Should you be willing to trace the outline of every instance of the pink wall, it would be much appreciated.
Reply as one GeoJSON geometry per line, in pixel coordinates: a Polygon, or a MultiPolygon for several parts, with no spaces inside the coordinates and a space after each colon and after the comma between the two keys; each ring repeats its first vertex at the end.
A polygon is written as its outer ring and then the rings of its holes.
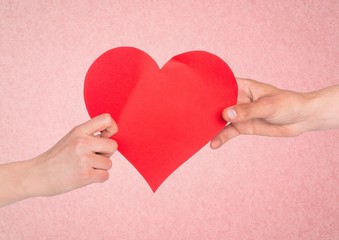
{"type": "MultiPolygon", "coordinates": [[[[21,160],[36,156],[50,147],[74,126],[88,119],[82,95],[83,82],[87,69],[95,58],[108,49],[123,45],[135,46],[147,52],[161,65],[174,55],[194,49],[209,51],[223,58],[237,75],[256,79],[282,87],[302,91],[307,91],[339,83],[339,30],[339,1],[239,1],[196,1],[192,0],[154,1],[126,1],[1,1],[0,8],[0,140],[1,162],[21,160]]],[[[92,185],[57,197],[31,199],[0,209],[0,240],[28,239],[211,239],[339,239],[339,191],[338,187],[339,165],[339,131],[308,133],[296,138],[274,138],[242,136],[233,140],[219,150],[213,151],[206,146],[174,173],[154,194],[133,167],[118,153],[112,157],[113,163],[110,180],[103,184],[92,185]]]]}

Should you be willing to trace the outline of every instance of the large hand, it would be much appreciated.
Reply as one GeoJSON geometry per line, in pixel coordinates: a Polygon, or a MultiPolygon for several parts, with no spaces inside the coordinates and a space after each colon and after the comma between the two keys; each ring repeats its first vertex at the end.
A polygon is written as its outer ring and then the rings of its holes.
{"type": "Polygon", "coordinates": [[[333,128],[338,127],[339,118],[338,113],[333,107],[330,111],[325,112],[329,105],[330,101],[338,101],[339,92],[338,86],[310,93],[300,93],[279,89],[270,85],[247,79],[237,79],[239,90],[238,105],[233,106],[228,108],[223,111],[223,118],[229,123],[211,142],[211,147],[215,149],[219,147],[227,141],[241,134],[248,134],[270,136],[296,136],[306,131],[333,128]]]}

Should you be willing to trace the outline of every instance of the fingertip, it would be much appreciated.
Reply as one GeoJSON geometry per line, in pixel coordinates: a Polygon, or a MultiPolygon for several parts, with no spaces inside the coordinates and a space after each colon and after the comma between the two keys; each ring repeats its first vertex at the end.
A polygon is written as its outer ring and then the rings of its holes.
{"type": "Polygon", "coordinates": [[[110,114],[108,113],[104,113],[96,117],[99,119],[99,120],[102,127],[106,127],[106,128],[112,125],[112,121],[113,123],[114,121],[110,114]]]}
{"type": "Polygon", "coordinates": [[[118,148],[118,144],[116,140],[111,139],[113,147],[112,145],[112,149],[114,153],[118,148]]]}
{"type": "Polygon", "coordinates": [[[225,121],[230,122],[234,121],[237,117],[237,113],[234,107],[230,107],[225,109],[224,110],[222,113],[222,115],[225,121]]]}
{"type": "Polygon", "coordinates": [[[114,128],[114,131],[117,132],[118,132],[118,127],[115,121],[111,116],[112,115],[108,114],[109,117],[107,121],[108,121],[109,127],[114,128]]]}
{"type": "Polygon", "coordinates": [[[108,170],[109,170],[113,167],[113,163],[111,159],[109,159],[109,165],[107,169],[108,170]]]}
{"type": "Polygon", "coordinates": [[[99,182],[98,183],[107,181],[109,179],[109,175],[110,176],[108,171],[104,170],[96,170],[97,178],[95,182],[99,182]]]}
{"type": "Polygon", "coordinates": [[[219,148],[222,144],[222,142],[220,138],[218,137],[214,139],[210,142],[210,146],[212,150],[213,149],[214,150],[219,148]]]}
{"type": "Polygon", "coordinates": [[[107,180],[109,179],[110,175],[108,171],[103,171],[104,173],[102,175],[102,180],[101,178],[102,182],[108,181],[107,180]]]}
{"type": "Polygon", "coordinates": [[[101,114],[101,116],[103,119],[104,120],[108,122],[110,122],[112,118],[110,114],[108,113],[105,113],[101,114]]]}
{"type": "Polygon", "coordinates": [[[240,133],[234,126],[233,124],[227,124],[224,129],[211,141],[210,145],[212,149],[215,149],[220,148],[220,147],[231,139],[239,135],[240,133]]]}

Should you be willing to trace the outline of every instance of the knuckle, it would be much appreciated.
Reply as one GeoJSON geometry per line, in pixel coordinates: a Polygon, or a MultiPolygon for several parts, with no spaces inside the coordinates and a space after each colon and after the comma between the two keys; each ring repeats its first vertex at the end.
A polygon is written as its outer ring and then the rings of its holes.
{"type": "Polygon", "coordinates": [[[255,87],[255,83],[256,83],[253,79],[247,78],[246,79],[242,79],[242,83],[246,88],[251,89],[255,87]]]}
{"type": "Polygon", "coordinates": [[[76,139],[75,137],[74,144],[76,148],[80,148],[84,146],[86,143],[85,144],[85,139],[82,137],[77,137],[76,139]]]}
{"type": "Polygon", "coordinates": [[[73,142],[73,148],[74,148],[77,153],[78,151],[78,153],[83,151],[88,145],[88,140],[86,138],[82,137],[76,137],[73,142]]]}
{"type": "Polygon", "coordinates": [[[222,142],[220,143],[224,143],[227,135],[225,129],[223,129],[217,136],[217,138],[222,142]]]}
{"type": "Polygon", "coordinates": [[[103,143],[105,147],[105,150],[109,152],[113,152],[117,149],[118,145],[116,141],[111,139],[105,139],[105,142],[103,143]]]}
{"type": "Polygon", "coordinates": [[[91,168],[87,167],[86,168],[82,168],[81,172],[80,170],[80,175],[79,177],[81,182],[87,182],[92,178],[93,172],[91,168]]]}
{"type": "Polygon", "coordinates": [[[255,120],[254,120],[252,121],[251,121],[249,126],[250,127],[246,128],[246,134],[251,135],[256,135],[258,132],[258,123],[257,125],[255,120]]]}
{"type": "Polygon", "coordinates": [[[85,154],[80,158],[79,163],[81,167],[86,168],[90,166],[90,156],[87,154],[85,154]]]}
{"type": "Polygon", "coordinates": [[[110,114],[108,113],[104,113],[103,115],[102,113],[103,120],[108,123],[111,123],[113,119],[112,118],[110,114]]]}
{"type": "Polygon", "coordinates": [[[111,116],[111,115],[107,113],[107,114],[104,115],[104,118],[108,125],[112,128],[114,132],[118,132],[118,127],[115,121],[111,116]]]}

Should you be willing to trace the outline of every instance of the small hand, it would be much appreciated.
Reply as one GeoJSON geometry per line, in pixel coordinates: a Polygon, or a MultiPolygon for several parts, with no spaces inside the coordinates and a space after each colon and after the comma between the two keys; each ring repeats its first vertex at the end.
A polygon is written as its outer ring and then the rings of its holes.
{"type": "Polygon", "coordinates": [[[102,114],[76,127],[71,131],[54,146],[49,150],[33,160],[35,163],[31,169],[32,173],[30,179],[28,188],[32,196],[47,196],[54,195],[69,191],[93,183],[106,181],[109,177],[108,171],[113,164],[109,158],[117,149],[117,143],[113,140],[109,138],[117,133],[118,129],[116,124],[109,114],[102,114]],[[100,137],[93,134],[101,132],[100,137]]]}

